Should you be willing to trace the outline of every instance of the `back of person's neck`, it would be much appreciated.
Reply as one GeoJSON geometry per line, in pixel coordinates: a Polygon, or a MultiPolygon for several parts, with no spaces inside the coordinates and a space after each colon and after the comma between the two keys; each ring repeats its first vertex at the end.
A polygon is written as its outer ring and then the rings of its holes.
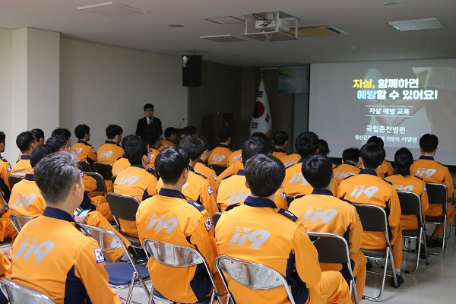
{"type": "Polygon", "coordinates": [[[280,145],[276,145],[274,146],[276,150],[277,149],[285,150],[286,145],[278,146],[280,145]]]}
{"type": "Polygon", "coordinates": [[[26,151],[21,151],[22,155],[26,155],[30,156],[33,150],[30,150],[26,151]]]}
{"type": "Polygon", "coordinates": [[[373,169],[374,168],[368,168],[363,165],[362,164],[362,169],[367,170],[372,170],[376,172],[377,172],[377,168],[373,169]]]}
{"type": "Polygon", "coordinates": [[[190,160],[189,165],[193,168],[194,168],[199,159],[200,158],[198,158],[194,160],[190,160]]]}
{"type": "Polygon", "coordinates": [[[259,198],[268,199],[272,201],[274,201],[275,193],[274,193],[271,195],[267,197],[263,197],[257,196],[252,193],[251,194],[250,196],[255,198],[259,198]]]}
{"type": "Polygon", "coordinates": [[[177,182],[177,183],[173,185],[174,184],[169,184],[163,183],[163,187],[162,188],[173,190],[175,190],[181,192],[182,190],[182,188],[185,183],[183,184],[179,182],[177,182]]]}
{"type": "Polygon", "coordinates": [[[423,152],[422,151],[422,156],[430,157],[434,157],[436,153],[434,152],[429,153],[423,152]]]}

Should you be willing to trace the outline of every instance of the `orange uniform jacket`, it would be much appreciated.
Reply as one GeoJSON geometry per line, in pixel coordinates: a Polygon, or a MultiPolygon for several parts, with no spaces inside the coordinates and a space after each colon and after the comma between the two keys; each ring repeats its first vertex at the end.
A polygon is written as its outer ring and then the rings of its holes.
{"type": "Polygon", "coordinates": [[[171,141],[167,139],[165,139],[161,144],[161,145],[158,150],[161,151],[166,148],[171,147],[177,145],[171,141]]]}
{"type": "MultiPolygon", "coordinates": [[[[399,199],[396,191],[393,185],[389,182],[377,176],[375,170],[366,169],[362,169],[358,175],[351,176],[342,181],[339,187],[339,196],[356,204],[367,204],[376,205],[384,209],[388,218],[388,225],[391,231],[389,231],[390,243],[395,243],[396,239],[402,236],[400,223],[401,211],[399,199]]],[[[362,248],[367,249],[378,249],[385,248],[386,244],[385,237],[383,232],[363,232],[363,243],[362,248]]]]}
{"type": "Polygon", "coordinates": [[[297,153],[293,153],[291,154],[286,156],[281,159],[280,159],[284,164],[285,168],[287,168],[297,163],[301,158],[301,156],[297,153]]]}
{"type": "Polygon", "coordinates": [[[382,178],[384,178],[393,174],[393,169],[391,163],[388,161],[384,160],[380,166],[378,167],[376,171],[378,176],[382,178]]]}
{"type": "Polygon", "coordinates": [[[59,209],[47,207],[42,215],[25,225],[18,236],[12,247],[13,268],[12,279],[17,282],[46,294],[60,304],[79,303],[120,303],[118,296],[109,286],[107,273],[104,269],[104,259],[98,244],[93,238],[86,236],[77,229],[71,215],[59,209]]]}
{"type": "Polygon", "coordinates": [[[210,167],[204,164],[205,163],[201,160],[197,160],[199,161],[195,164],[195,172],[199,173],[204,176],[208,179],[212,188],[212,190],[216,191],[217,187],[217,182],[216,184],[217,179],[217,176],[215,171],[210,167]]]}
{"type": "MultiPolygon", "coordinates": [[[[413,192],[420,196],[421,202],[421,208],[423,216],[424,216],[429,207],[429,203],[428,196],[426,190],[426,186],[423,180],[412,175],[404,176],[398,174],[394,174],[387,177],[386,180],[390,181],[393,185],[397,191],[408,191],[413,192]]],[[[417,218],[413,215],[401,215],[401,226],[403,230],[414,230],[418,229],[417,218]]]]}
{"type": "Polygon", "coordinates": [[[24,176],[28,173],[31,174],[33,173],[33,170],[30,163],[30,155],[22,155],[21,154],[20,159],[13,167],[11,171],[11,175],[15,175],[24,176]]]}
{"type": "Polygon", "coordinates": [[[333,169],[333,176],[336,181],[340,184],[341,181],[347,177],[350,176],[358,174],[361,169],[354,164],[350,162],[346,162],[337,166],[333,169]]]}
{"type": "Polygon", "coordinates": [[[125,169],[131,165],[127,158],[123,157],[119,159],[113,164],[112,171],[113,176],[114,176],[118,175],[121,171],[125,169]]]}
{"type": "Polygon", "coordinates": [[[155,169],[155,163],[156,157],[160,152],[159,150],[154,147],[151,147],[149,150],[149,164],[147,164],[155,169]]]}
{"type": "Polygon", "coordinates": [[[97,154],[92,145],[82,140],[79,140],[73,145],[72,150],[76,153],[78,160],[88,161],[91,165],[92,163],[97,161],[97,154]]]}
{"type": "Polygon", "coordinates": [[[212,151],[208,159],[208,164],[211,165],[224,166],[228,166],[228,158],[231,154],[233,152],[228,146],[221,144],[213,150],[212,151]]]}
{"type": "Polygon", "coordinates": [[[118,159],[122,157],[125,153],[123,148],[118,145],[115,142],[108,140],[104,143],[106,144],[101,145],[97,152],[97,161],[103,163],[112,164],[118,159]]]}
{"type": "Polygon", "coordinates": [[[39,189],[34,180],[33,174],[27,174],[23,180],[19,182],[14,186],[9,204],[9,207],[12,211],[12,213],[18,214],[23,216],[36,217],[42,214],[46,207],[46,203],[39,189]]]}
{"type": "MultiPolygon", "coordinates": [[[[139,207],[136,216],[137,227],[141,243],[146,239],[169,243],[182,246],[187,246],[198,250],[206,260],[213,274],[217,272],[215,266],[215,259],[217,255],[212,229],[212,223],[210,217],[202,205],[192,201],[187,202],[185,196],[180,191],[162,188],[157,195],[144,201],[139,207]]],[[[207,297],[211,290],[212,285],[206,270],[203,265],[180,268],[167,266],[158,262],[151,257],[148,262],[148,268],[155,288],[166,298],[176,302],[185,303],[194,303],[207,297]]]]}
{"type": "MultiPolygon", "coordinates": [[[[6,159],[1,156],[0,157],[0,190],[2,194],[6,201],[8,201],[10,196],[11,188],[10,190],[9,179],[10,173],[12,169],[9,163],[6,159]]],[[[4,204],[0,202],[0,206],[4,204]]]]}
{"type": "Polygon", "coordinates": [[[228,157],[227,166],[231,166],[235,161],[240,160],[240,159],[242,155],[242,148],[231,153],[228,157]]]}
{"type": "Polygon", "coordinates": [[[243,165],[243,163],[238,159],[239,160],[235,160],[232,164],[219,175],[217,177],[217,182],[216,180],[217,185],[217,189],[218,188],[222,180],[223,180],[232,175],[235,175],[239,170],[244,168],[243,165]]]}
{"type": "MultiPolygon", "coordinates": [[[[285,178],[283,182],[283,189],[286,195],[297,196],[311,194],[313,190],[313,188],[307,181],[304,177],[302,173],[302,165],[305,160],[301,158],[298,162],[291,166],[286,169],[286,174],[285,178]]],[[[332,190],[333,195],[337,197],[338,186],[337,183],[333,182],[331,192],[332,190]]]]}
{"type": "MultiPolygon", "coordinates": [[[[120,194],[131,195],[136,197],[140,202],[148,197],[157,193],[156,189],[157,183],[156,177],[146,171],[143,167],[132,165],[119,173],[114,184],[114,192],[120,194]]],[[[122,230],[126,233],[137,238],[138,234],[135,223],[131,221],[119,220],[122,230]]]]}
{"type": "MultiPolygon", "coordinates": [[[[244,169],[240,169],[237,174],[229,177],[222,181],[219,188],[217,196],[217,202],[222,212],[229,206],[235,204],[243,204],[246,198],[251,195],[250,189],[246,187],[245,182],[245,173],[244,169]]],[[[288,211],[288,203],[286,199],[286,195],[284,194],[283,190],[279,188],[276,193],[274,198],[274,202],[279,209],[281,208],[288,211]]]]}
{"type": "MultiPolygon", "coordinates": [[[[241,259],[265,265],[274,269],[285,276],[290,286],[296,303],[306,303],[309,293],[308,289],[314,286],[320,281],[321,275],[317,252],[300,221],[290,211],[277,210],[277,206],[270,199],[247,197],[243,205],[223,213],[216,227],[216,241],[219,254],[241,259]]],[[[229,284],[229,289],[238,303],[289,303],[286,292],[284,288],[276,288],[268,290],[251,290],[231,280],[229,284]]]]}
{"type": "Polygon", "coordinates": [[[287,152],[286,154],[285,150],[281,149],[274,149],[272,155],[278,158],[279,159],[280,159],[287,156],[287,152]]]}

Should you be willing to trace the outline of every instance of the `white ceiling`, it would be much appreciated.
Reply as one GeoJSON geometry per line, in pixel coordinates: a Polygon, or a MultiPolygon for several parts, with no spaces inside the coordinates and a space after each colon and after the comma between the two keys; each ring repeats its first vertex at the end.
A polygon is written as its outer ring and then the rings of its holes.
{"type": "Polygon", "coordinates": [[[456,58],[456,0],[396,0],[403,2],[401,7],[386,7],[382,4],[388,0],[223,0],[110,0],[115,2],[133,7],[148,12],[144,14],[115,17],[107,17],[78,10],[77,7],[109,2],[105,0],[0,0],[0,27],[11,29],[25,27],[30,27],[59,32],[65,37],[177,56],[194,53],[203,54],[203,60],[235,65],[264,67],[301,65],[322,62],[366,61],[440,58],[456,58]],[[331,24],[347,32],[349,35],[310,37],[292,41],[265,43],[254,41],[223,43],[201,40],[199,36],[223,34],[240,35],[244,30],[244,23],[221,25],[203,20],[209,18],[231,16],[242,18],[246,14],[280,10],[300,18],[300,24],[331,24]],[[446,27],[441,29],[401,32],[393,28],[388,22],[424,18],[436,18],[446,27]],[[182,24],[184,28],[170,28],[169,24],[182,24]]]}

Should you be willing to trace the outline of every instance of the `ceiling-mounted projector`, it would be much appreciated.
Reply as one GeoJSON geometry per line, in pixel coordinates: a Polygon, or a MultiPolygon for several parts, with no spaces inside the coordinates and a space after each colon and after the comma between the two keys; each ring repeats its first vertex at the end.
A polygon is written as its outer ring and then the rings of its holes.
{"type": "MultiPolygon", "coordinates": [[[[257,20],[255,23],[255,28],[258,29],[262,29],[268,31],[275,31],[276,29],[276,20],[266,21],[268,20],[257,20]]],[[[278,19],[278,30],[282,32],[289,32],[290,28],[290,24],[282,19],[278,19]]]]}

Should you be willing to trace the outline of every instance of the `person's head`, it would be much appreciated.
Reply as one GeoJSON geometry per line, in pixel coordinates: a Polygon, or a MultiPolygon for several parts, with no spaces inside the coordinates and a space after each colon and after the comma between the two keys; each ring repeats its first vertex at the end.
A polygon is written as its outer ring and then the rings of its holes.
{"type": "Polygon", "coordinates": [[[44,144],[45,138],[45,136],[43,130],[39,129],[40,128],[36,128],[29,131],[32,133],[36,140],[36,145],[40,145],[44,144]]]}
{"type": "Polygon", "coordinates": [[[68,141],[68,146],[72,147],[71,146],[71,133],[68,129],[64,128],[57,128],[52,132],[51,136],[60,136],[64,138],[68,141]]]}
{"type": "Polygon", "coordinates": [[[6,136],[4,132],[0,131],[0,153],[4,152],[5,150],[5,142],[6,136]]]}
{"type": "Polygon", "coordinates": [[[318,153],[323,155],[325,156],[329,155],[330,151],[327,141],[323,139],[319,139],[318,142],[318,153]]]}
{"type": "Polygon", "coordinates": [[[129,141],[135,139],[139,139],[141,138],[136,135],[133,134],[129,135],[128,135],[122,138],[121,143],[122,148],[126,149],[125,148],[125,144],[129,141]]]}
{"type": "Polygon", "coordinates": [[[296,150],[300,155],[303,158],[307,157],[315,153],[317,153],[318,149],[318,142],[319,138],[318,137],[315,133],[311,132],[304,132],[300,134],[299,134],[295,141],[295,146],[296,150]]]}
{"type": "Polygon", "coordinates": [[[209,157],[211,150],[211,146],[206,136],[202,135],[198,135],[198,138],[202,140],[204,144],[204,149],[202,154],[201,155],[201,159],[203,162],[207,162],[207,160],[209,157]]]}
{"type": "Polygon", "coordinates": [[[106,136],[109,140],[113,141],[118,144],[120,143],[122,138],[123,130],[119,125],[110,124],[106,129],[106,136]]]}
{"type": "Polygon", "coordinates": [[[125,153],[131,165],[144,165],[148,163],[149,163],[149,158],[148,154],[147,143],[143,140],[139,138],[137,139],[132,139],[125,143],[125,153]]]}
{"type": "Polygon", "coordinates": [[[148,103],[144,105],[144,110],[146,117],[150,118],[153,117],[154,112],[154,108],[153,104],[148,103]]]}
{"type": "Polygon", "coordinates": [[[373,143],[377,144],[381,147],[384,148],[384,142],[381,137],[376,136],[372,136],[368,139],[367,143],[373,143]]]}
{"type": "Polygon", "coordinates": [[[347,162],[351,162],[355,164],[358,164],[360,155],[360,152],[358,148],[349,148],[345,150],[344,150],[342,154],[342,159],[344,163],[347,162]]]}
{"type": "Polygon", "coordinates": [[[188,135],[193,135],[197,134],[197,128],[194,126],[187,126],[183,128],[181,134],[181,138],[182,138],[188,135]]]}
{"type": "Polygon", "coordinates": [[[384,160],[384,149],[377,144],[375,143],[368,143],[364,145],[363,145],[360,150],[360,158],[362,162],[363,167],[367,169],[369,169],[376,170],[384,160]]]}
{"type": "Polygon", "coordinates": [[[183,138],[182,138],[179,144],[179,146],[183,148],[187,153],[192,162],[198,160],[203,152],[205,148],[204,142],[196,135],[190,135],[183,138]]]}
{"type": "Polygon", "coordinates": [[[22,154],[31,154],[32,151],[35,146],[36,139],[30,131],[26,131],[19,134],[16,139],[16,144],[22,154]]]}
{"type": "Polygon", "coordinates": [[[162,140],[160,135],[155,132],[155,131],[152,130],[146,134],[147,144],[151,147],[158,148],[161,144],[162,140]]]}
{"type": "Polygon", "coordinates": [[[439,143],[438,137],[436,135],[427,133],[429,134],[426,134],[421,137],[419,142],[420,148],[421,153],[435,154],[436,151],[439,143]]]}
{"type": "Polygon", "coordinates": [[[84,124],[81,124],[77,126],[74,131],[76,138],[80,139],[78,140],[82,140],[89,141],[90,139],[90,127],[84,124]]]}
{"type": "Polygon", "coordinates": [[[395,162],[397,169],[397,173],[401,174],[402,176],[406,176],[410,175],[410,167],[412,164],[414,160],[413,161],[413,156],[409,149],[405,148],[400,148],[402,149],[397,150],[395,154],[395,162]]]}
{"type": "Polygon", "coordinates": [[[165,138],[173,142],[176,142],[177,138],[177,131],[176,129],[172,127],[169,127],[165,129],[164,134],[165,138]]]}
{"type": "Polygon", "coordinates": [[[216,135],[220,143],[229,143],[229,142],[231,138],[231,132],[229,128],[223,127],[217,131],[216,135]]]}
{"type": "Polygon", "coordinates": [[[185,183],[188,177],[188,173],[189,157],[187,153],[182,147],[178,146],[173,146],[165,149],[160,152],[157,156],[155,162],[155,166],[162,179],[164,184],[172,185],[176,185],[178,182],[185,183]]]}
{"type": "Polygon", "coordinates": [[[289,137],[287,133],[283,131],[279,131],[273,135],[273,142],[275,146],[280,147],[285,147],[288,141],[289,137]]]}
{"type": "Polygon", "coordinates": [[[70,150],[70,146],[68,146],[68,142],[64,137],[60,136],[51,136],[46,140],[45,144],[48,145],[52,146],[57,152],[69,152],[70,150]]]}
{"type": "Polygon", "coordinates": [[[302,172],[304,177],[310,185],[314,188],[326,188],[330,185],[332,178],[333,173],[332,164],[331,160],[326,156],[322,154],[314,154],[307,159],[302,165],[302,172]]]}
{"type": "Polygon", "coordinates": [[[258,137],[250,137],[243,143],[242,148],[242,162],[245,167],[247,161],[255,155],[258,154],[266,154],[271,153],[271,151],[270,147],[267,143],[267,142],[262,139],[258,137]]]}
{"type": "Polygon", "coordinates": [[[57,208],[68,210],[73,210],[82,203],[84,192],[84,187],[81,178],[80,170],[76,166],[77,159],[74,154],[66,152],[58,152],[47,156],[40,160],[36,165],[34,169],[34,179],[42,194],[47,204],[57,208]]]}
{"type": "Polygon", "coordinates": [[[275,194],[281,185],[285,177],[285,167],[281,161],[272,155],[259,153],[255,155],[248,160],[245,165],[245,172],[246,184],[250,189],[253,196],[262,197],[269,197],[275,194]]]}
{"type": "Polygon", "coordinates": [[[44,144],[36,147],[33,151],[30,159],[31,167],[34,168],[40,160],[44,158],[46,156],[56,152],[56,149],[50,145],[46,144],[44,144]]]}

